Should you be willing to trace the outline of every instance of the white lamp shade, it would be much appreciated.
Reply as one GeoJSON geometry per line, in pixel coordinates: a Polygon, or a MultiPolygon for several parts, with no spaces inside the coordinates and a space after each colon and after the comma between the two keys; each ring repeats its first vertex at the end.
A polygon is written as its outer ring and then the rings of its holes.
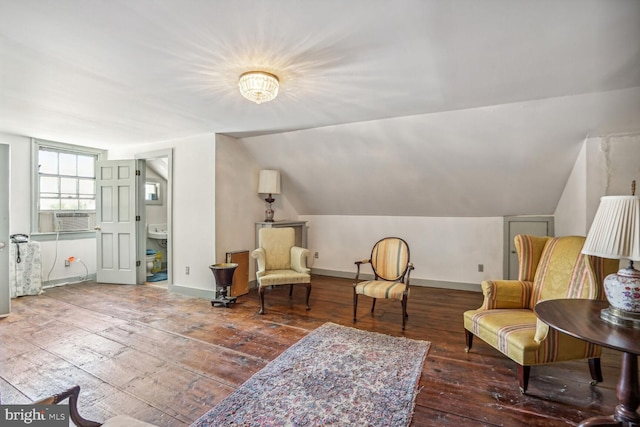
{"type": "Polygon", "coordinates": [[[275,170],[261,170],[259,176],[258,193],[265,194],[280,194],[280,175],[279,171],[275,170]]]}
{"type": "Polygon", "coordinates": [[[634,261],[640,261],[640,198],[636,196],[606,196],[602,198],[584,245],[582,253],[612,259],[628,259],[634,261]]]}

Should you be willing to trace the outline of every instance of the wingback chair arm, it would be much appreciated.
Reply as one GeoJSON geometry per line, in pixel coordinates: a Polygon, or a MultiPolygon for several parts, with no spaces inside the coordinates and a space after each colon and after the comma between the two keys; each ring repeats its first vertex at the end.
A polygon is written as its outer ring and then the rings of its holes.
{"type": "Polygon", "coordinates": [[[260,277],[264,275],[266,270],[266,253],[264,248],[258,248],[253,250],[251,254],[252,258],[257,259],[257,277],[260,277]]]}
{"type": "Polygon", "coordinates": [[[483,304],[480,308],[481,310],[502,309],[523,309],[530,308],[530,301],[533,288],[533,282],[514,280],[499,280],[495,281],[483,281],[481,285],[484,298],[483,304]]]}
{"type": "Polygon", "coordinates": [[[290,251],[291,255],[291,268],[295,271],[302,273],[310,273],[310,269],[307,266],[307,258],[311,252],[307,249],[301,247],[293,246],[290,251]]]}

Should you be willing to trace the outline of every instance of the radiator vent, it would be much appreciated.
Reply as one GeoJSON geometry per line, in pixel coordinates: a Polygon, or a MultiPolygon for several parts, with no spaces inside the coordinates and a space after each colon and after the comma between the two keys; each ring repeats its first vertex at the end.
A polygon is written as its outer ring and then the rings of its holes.
{"type": "Polygon", "coordinates": [[[59,232],[76,231],[88,231],[90,228],[90,216],[88,213],[74,212],[54,212],[54,230],[59,232]]]}

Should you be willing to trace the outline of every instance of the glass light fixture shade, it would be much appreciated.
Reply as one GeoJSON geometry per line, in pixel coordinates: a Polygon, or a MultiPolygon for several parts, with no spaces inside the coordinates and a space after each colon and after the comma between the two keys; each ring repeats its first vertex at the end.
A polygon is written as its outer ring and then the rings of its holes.
{"type": "Polygon", "coordinates": [[[636,196],[606,196],[601,198],[601,202],[583,246],[582,253],[610,259],[626,259],[630,261],[628,267],[621,269],[615,274],[608,275],[604,281],[604,289],[610,308],[603,310],[601,317],[608,322],[620,325],[640,328],[640,272],[633,268],[633,261],[640,261],[640,198],[636,196]]]}
{"type": "Polygon", "coordinates": [[[271,101],[276,98],[279,88],[279,79],[273,74],[261,71],[251,71],[241,74],[238,85],[241,94],[247,99],[258,104],[271,101]]]}

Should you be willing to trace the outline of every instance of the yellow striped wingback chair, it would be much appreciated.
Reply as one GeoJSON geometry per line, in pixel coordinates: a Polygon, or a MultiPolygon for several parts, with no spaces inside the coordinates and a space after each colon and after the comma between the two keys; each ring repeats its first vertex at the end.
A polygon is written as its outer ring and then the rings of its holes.
{"type": "Polygon", "coordinates": [[[353,287],[354,293],[354,322],[356,322],[357,312],[358,295],[365,295],[373,298],[371,312],[373,313],[377,298],[397,299],[401,301],[402,313],[402,329],[405,329],[407,314],[406,312],[410,281],[410,273],[414,268],[410,260],[410,253],[408,244],[403,239],[395,237],[388,237],[380,240],[374,245],[369,259],[365,259],[355,262],[357,270],[353,287]],[[360,281],[360,268],[362,264],[370,263],[374,274],[373,280],[360,281]]]}
{"type": "Polygon", "coordinates": [[[600,362],[600,347],[569,336],[554,329],[537,319],[533,309],[537,302],[544,300],[573,298],[604,299],[603,280],[605,276],[618,270],[618,261],[589,256],[581,253],[585,238],[580,236],[570,236],[553,238],[525,235],[516,235],[514,240],[519,260],[519,280],[483,281],[481,285],[484,296],[484,301],[481,308],[464,312],[464,322],[467,352],[471,349],[473,336],[478,337],[498,350],[517,363],[520,392],[526,393],[531,366],[578,359],[588,359],[593,384],[602,381],[600,362]]]}
{"type": "Polygon", "coordinates": [[[303,284],[307,287],[306,298],[306,309],[310,310],[309,301],[311,289],[311,279],[310,270],[305,263],[309,254],[308,249],[295,246],[295,230],[290,227],[276,227],[272,228],[261,228],[258,233],[258,248],[253,251],[251,255],[257,260],[257,269],[256,274],[261,307],[259,314],[264,314],[264,291],[266,287],[273,286],[290,285],[289,295],[291,298],[294,284],[303,284]]]}

